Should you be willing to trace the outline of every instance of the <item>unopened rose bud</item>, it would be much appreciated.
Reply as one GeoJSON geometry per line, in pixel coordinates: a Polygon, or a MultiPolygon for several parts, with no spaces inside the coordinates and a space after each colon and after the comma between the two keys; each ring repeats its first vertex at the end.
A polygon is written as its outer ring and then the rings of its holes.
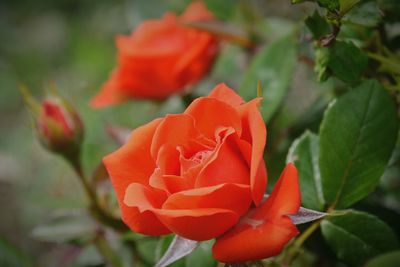
{"type": "Polygon", "coordinates": [[[40,113],[36,120],[36,127],[39,139],[45,147],[55,152],[63,154],[72,154],[78,151],[83,137],[83,125],[77,112],[63,99],[55,97],[51,97],[44,100],[41,105],[40,113]]]}
{"type": "Polygon", "coordinates": [[[25,88],[21,88],[21,91],[24,97],[26,103],[33,116],[35,129],[39,140],[43,145],[44,147],[69,159],[75,158],[79,157],[79,152],[83,137],[83,124],[76,110],[64,99],[55,93],[54,92],[39,103],[31,97],[29,93],[25,88]]]}

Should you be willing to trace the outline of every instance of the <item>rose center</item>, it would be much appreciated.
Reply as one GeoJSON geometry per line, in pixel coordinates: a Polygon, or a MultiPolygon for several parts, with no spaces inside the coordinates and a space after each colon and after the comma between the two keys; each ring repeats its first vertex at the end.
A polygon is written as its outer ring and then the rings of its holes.
{"type": "Polygon", "coordinates": [[[200,151],[193,155],[190,159],[192,161],[199,164],[203,162],[206,159],[212,154],[212,151],[208,150],[203,150],[201,151],[200,151]]]}

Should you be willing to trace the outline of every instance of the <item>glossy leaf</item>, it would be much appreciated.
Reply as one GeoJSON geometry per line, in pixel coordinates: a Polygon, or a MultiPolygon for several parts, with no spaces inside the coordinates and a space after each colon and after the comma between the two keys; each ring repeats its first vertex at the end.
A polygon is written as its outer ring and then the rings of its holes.
{"type": "MultiPolygon", "coordinates": [[[[344,22],[349,22],[355,24],[369,27],[373,27],[377,25],[380,21],[382,16],[382,12],[380,10],[377,2],[375,1],[365,1],[365,2],[358,5],[349,12],[343,19],[344,22]]],[[[352,1],[356,1],[354,0],[349,0],[352,1]]]]}
{"type": "Polygon", "coordinates": [[[301,137],[295,140],[289,150],[286,163],[293,162],[297,168],[299,173],[299,177],[302,200],[302,204],[304,207],[316,210],[322,210],[325,203],[322,190],[321,177],[318,160],[319,158],[319,141],[318,136],[308,131],[306,131],[301,137]]]}
{"type": "Polygon", "coordinates": [[[329,50],[329,59],[327,65],[334,75],[341,80],[348,83],[354,83],[360,80],[361,76],[366,68],[367,67],[368,59],[367,55],[363,52],[356,46],[352,43],[348,43],[339,41],[336,41],[333,46],[329,50]]]}
{"type": "Polygon", "coordinates": [[[389,251],[398,248],[398,242],[392,229],[376,217],[367,213],[355,211],[347,211],[344,215],[338,216],[333,216],[323,220],[321,224],[322,233],[327,242],[335,252],[338,258],[352,265],[360,265],[370,258],[381,253],[389,251]]]}
{"type": "Polygon", "coordinates": [[[397,136],[398,120],[395,105],[389,94],[377,81],[370,80],[363,83],[340,98],[329,107],[325,114],[320,130],[320,156],[319,160],[324,197],[327,204],[339,208],[344,208],[349,206],[368,195],[374,189],[383,173],[392,153],[397,136]]]}
{"type": "Polygon", "coordinates": [[[312,15],[309,16],[305,19],[305,23],[307,27],[311,32],[314,38],[315,39],[319,39],[326,35],[327,35],[331,32],[331,28],[328,22],[322,17],[321,16],[318,11],[315,11],[312,15]]]}
{"type": "Polygon", "coordinates": [[[296,48],[295,41],[292,35],[290,35],[275,42],[259,51],[250,64],[249,68],[239,88],[239,94],[248,100],[257,97],[257,82],[260,80],[263,88],[263,100],[261,106],[261,111],[265,121],[269,121],[279,107],[286,94],[288,88],[290,84],[296,61],[296,48]]]}

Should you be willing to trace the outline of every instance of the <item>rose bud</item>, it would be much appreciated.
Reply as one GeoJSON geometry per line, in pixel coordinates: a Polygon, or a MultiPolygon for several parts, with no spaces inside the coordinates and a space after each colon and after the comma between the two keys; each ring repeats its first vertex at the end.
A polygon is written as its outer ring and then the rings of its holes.
{"type": "Polygon", "coordinates": [[[118,52],[118,63],[107,82],[103,85],[101,91],[91,101],[92,106],[98,108],[116,104],[130,98],[160,100],[164,99],[173,94],[184,90],[186,86],[194,84],[204,76],[210,69],[218,51],[218,42],[215,36],[205,31],[184,26],[190,22],[213,21],[214,17],[207,9],[203,3],[198,1],[190,4],[181,16],[168,12],[160,19],[153,19],[142,22],[130,36],[117,35],[116,44],[118,52]]]}
{"type": "Polygon", "coordinates": [[[38,135],[40,140],[45,147],[55,152],[67,154],[72,153],[79,149],[81,143],[83,138],[83,125],[77,112],[64,99],[52,97],[44,100],[41,105],[41,111],[37,119],[36,124],[38,135]]]}
{"type": "Polygon", "coordinates": [[[22,87],[21,92],[30,111],[33,117],[35,130],[39,140],[45,148],[62,155],[69,159],[75,157],[79,157],[79,152],[83,137],[83,125],[78,113],[69,103],[54,92],[52,92],[40,103],[31,97],[26,89],[22,87]]]}

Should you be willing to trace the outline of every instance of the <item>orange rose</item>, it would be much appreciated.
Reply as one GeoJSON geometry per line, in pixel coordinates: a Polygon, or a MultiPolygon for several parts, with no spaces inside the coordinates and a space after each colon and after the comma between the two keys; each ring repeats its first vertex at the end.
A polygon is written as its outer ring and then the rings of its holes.
{"type": "Polygon", "coordinates": [[[183,90],[185,86],[196,82],[208,72],[218,51],[218,42],[211,34],[182,26],[184,23],[196,21],[206,21],[213,20],[213,16],[206,8],[202,2],[193,2],[179,18],[174,13],[166,13],[162,19],[143,21],[130,36],[117,36],[116,41],[118,52],[118,65],[112,73],[109,79],[103,86],[99,94],[92,99],[91,105],[95,107],[102,107],[118,103],[127,98],[163,99],[174,93],[183,90]]]}
{"type": "Polygon", "coordinates": [[[245,103],[242,98],[224,84],[220,84],[206,97],[201,97],[193,101],[183,114],[167,115],[134,130],[126,144],[103,159],[110,176],[113,186],[116,191],[124,222],[134,231],[148,235],[160,235],[172,232],[192,240],[206,240],[219,237],[213,250],[215,256],[219,261],[232,262],[246,258],[246,252],[251,257],[268,256],[272,255],[297,233],[297,229],[286,215],[296,213],[300,204],[300,198],[296,170],[293,165],[289,165],[268,200],[262,203],[267,181],[267,176],[263,157],[266,140],[266,128],[258,107],[261,98],[245,103]]]}

